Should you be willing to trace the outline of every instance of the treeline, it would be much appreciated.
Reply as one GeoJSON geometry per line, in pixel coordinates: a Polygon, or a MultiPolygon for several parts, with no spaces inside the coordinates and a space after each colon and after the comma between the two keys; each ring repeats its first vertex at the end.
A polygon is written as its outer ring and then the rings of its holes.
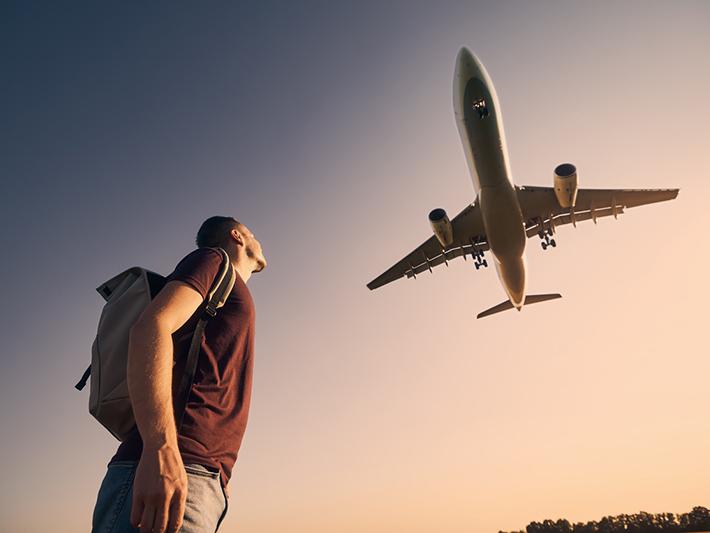
{"type": "Polygon", "coordinates": [[[571,524],[567,519],[560,519],[555,521],[547,519],[542,522],[531,522],[524,531],[510,533],[645,533],[668,532],[710,532],[710,512],[707,508],[696,506],[688,513],[679,514],[669,513],[652,514],[644,512],[629,515],[607,516],[598,521],[571,524]]]}

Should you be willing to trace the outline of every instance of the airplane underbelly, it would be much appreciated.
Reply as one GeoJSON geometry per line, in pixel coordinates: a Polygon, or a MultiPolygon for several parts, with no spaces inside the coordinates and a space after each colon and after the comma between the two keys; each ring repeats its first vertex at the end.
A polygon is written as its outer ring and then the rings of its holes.
{"type": "Polygon", "coordinates": [[[511,187],[483,187],[479,192],[478,196],[487,239],[492,253],[499,262],[506,258],[519,258],[523,255],[526,241],[526,236],[522,217],[515,190],[511,187]]]}
{"type": "Polygon", "coordinates": [[[520,307],[524,302],[525,297],[526,271],[524,253],[526,241],[526,236],[521,212],[517,199],[517,195],[513,187],[483,187],[478,194],[486,235],[495,264],[498,275],[505,291],[511,301],[516,307],[520,307]]]}
{"type": "Polygon", "coordinates": [[[520,308],[525,302],[526,284],[526,271],[525,256],[515,258],[507,258],[500,262],[496,261],[496,269],[504,289],[511,302],[516,308],[520,308]]]}

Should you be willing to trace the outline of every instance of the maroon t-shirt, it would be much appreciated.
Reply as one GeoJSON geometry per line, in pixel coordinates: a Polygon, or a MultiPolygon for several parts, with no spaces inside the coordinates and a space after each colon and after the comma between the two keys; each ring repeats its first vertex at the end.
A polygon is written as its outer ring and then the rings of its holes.
{"type": "MultiPolygon", "coordinates": [[[[231,475],[246,427],[252,386],[255,312],[252,298],[246,285],[235,270],[235,285],[225,304],[207,324],[202,341],[195,378],[190,392],[181,428],[178,433],[178,443],[183,462],[200,464],[220,472],[222,484],[226,485],[231,475]]],[[[200,248],[187,255],[167,279],[187,283],[205,298],[220,268],[222,256],[214,249],[200,248]]],[[[173,372],[173,393],[179,385],[192,336],[201,308],[191,319],[173,335],[175,360],[173,372]]],[[[122,460],[139,460],[142,450],[142,442],[137,429],[119,447],[111,462],[122,460]]]]}

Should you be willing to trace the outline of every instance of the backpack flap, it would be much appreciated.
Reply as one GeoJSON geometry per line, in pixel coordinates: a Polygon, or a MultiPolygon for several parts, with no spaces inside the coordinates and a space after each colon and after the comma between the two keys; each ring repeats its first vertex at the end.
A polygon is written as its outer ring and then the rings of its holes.
{"type": "Polygon", "coordinates": [[[136,279],[140,278],[142,274],[142,268],[134,267],[126,270],[100,285],[96,290],[107,302],[115,295],[117,296],[121,294],[134,283],[136,279]]]}
{"type": "Polygon", "coordinates": [[[96,290],[107,302],[112,298],[116,298],[130,287],[138,278],[144,278],[146,283],[150,288],[151,297],[154,297],[164,285],[166,280],[164,277],[151,271],[138,267],[133,267],[126,270],[100,285],[96,290]]]}

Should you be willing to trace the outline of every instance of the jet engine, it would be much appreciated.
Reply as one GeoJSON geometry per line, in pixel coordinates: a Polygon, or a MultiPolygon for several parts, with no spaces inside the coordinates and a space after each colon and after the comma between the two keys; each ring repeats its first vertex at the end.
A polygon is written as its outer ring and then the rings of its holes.
{"type": "Polygon", "coordinates": [[[573,164],[565,163],[557,166],[554,171],[554,188],[557,199],[561,207],[570,208],[575,207],[578,187],[578,180],[576,168],[573,164]]]}
{"type": "Polygon", "coordinates": [[[449,246],[453,243],[453,228],[445,210],[440,208],[438,208],[431,211],[429,215],[429,219],[434,233],[441,245],[441,246],[445,248],[449,246]]]}

